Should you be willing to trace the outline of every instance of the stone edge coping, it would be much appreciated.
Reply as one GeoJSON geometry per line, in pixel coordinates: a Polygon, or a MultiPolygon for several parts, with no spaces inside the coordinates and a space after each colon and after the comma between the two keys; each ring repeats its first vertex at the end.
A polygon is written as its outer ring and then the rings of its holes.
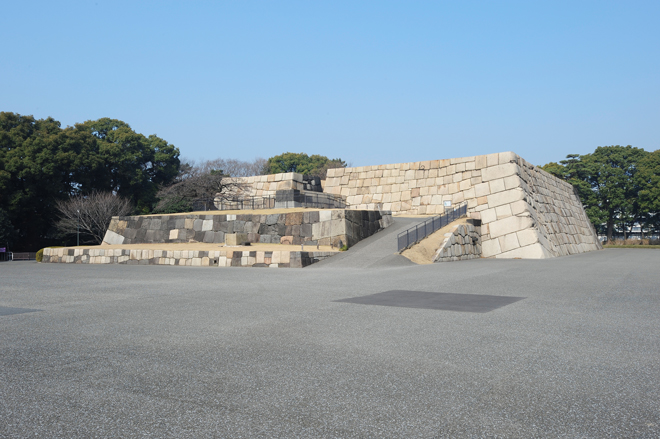
{"type": "Polygon", "coordinates": [[[203,266],[238,267],[301,268],[335,255],[337,252],[282,251],[250,251],[236,250],[232,251],[164,250],[114,249],[94,250],[78,248],[76,249],[66,248],[44,249],[44,263],[107,264],[203,266]]]}

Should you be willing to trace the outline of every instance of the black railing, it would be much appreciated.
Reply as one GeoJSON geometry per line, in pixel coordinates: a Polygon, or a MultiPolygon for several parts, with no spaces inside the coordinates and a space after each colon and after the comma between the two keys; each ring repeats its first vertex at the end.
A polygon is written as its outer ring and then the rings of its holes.
{"type": "Polygon", "coordinates": [[[320,192],[308,193],[288,193],[281,195],[276,195],[276,203],[293,203],[298,204],[302,207],[321,208],[345,208],[348,206],[344,198],[330,194],[320,192]]]}
{"type": "Polygon", "coordinates": [[[236,197],[212,199],[205,199],[203,198],[195,200],[193,204],[193,210],[198,211],[225,210],[249,210],[298,207],[319,208],[323,209],[344,208],[348,206],[344,199],[331,194],[321,193],[294,193],[290,192],[282,194],[258,197],[236,197]]]}
{"type": "Polygon", "coordinates": [[[400,252],[408,248],[438,230],[459,218],[467,214],[467,203],[463,203],[452,210],[441,215],[429,219],[398,234],[397,238],[398,252],[400,252]]]}
{"type": "Polygon", "coordinates": [[[22,261],[36,260],[36,252],[12,252],[11,255],[11,260],[16,261],[17,261],[24,260],[22,261]]]}
{"type": "Polygon", "coordinates": [[[248,197],[226,198],[219,200],[217,206],[217,210],[245,210],[268,209],[275,208],[276,201],[275,196],[265,196],[263,197],[248,197]]]}

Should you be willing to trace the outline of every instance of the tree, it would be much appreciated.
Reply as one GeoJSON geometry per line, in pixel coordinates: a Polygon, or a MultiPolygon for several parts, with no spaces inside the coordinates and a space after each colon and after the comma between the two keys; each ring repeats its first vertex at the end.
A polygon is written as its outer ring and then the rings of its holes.
{"type": "Polygon", "coordinates": [[[542,168],[567,181],[576,187],[589,218],[597,228],[604,223],[608,241],[613,237],[615,225],[620,224],[625,232],[628,225],[638,222],[642,219],[642,212],[638,200],[639,185],[636,177],[639,163],[649,153],[642,149],[625,146],[617,145],[613,146],[599,147],[593,153],[581,156],[574,154],[567,156],[566,160],[556,163],[549,163],[542,168]]]}
{"type": "Polygon", "coordinates": [[[190,171],[194,170],[197,173],[207,173],[214,170],[221,171],[225,176],[236,177],[245,177],[265,174],[268,170],[267,168],[268,162],[262,158],[256,158],[252,161],[244,161],[233,159],[227,159],[217,158],[219,159],[201,161],[199,164],[192,160],[183,160],[190,171]]]}
{"type": "Polygon", "coordinates": [[[646,227],[655,230],[656,233],[660,231],[660,149],[648,154],[640,161],[638,166],[637,181],[639,188],[638,200],[641,217],[642,231],[646,227]]]}
{"type": "Polygon", "coordinates": [[[12,244],[15,237],[16,232],[11,223],[8,214],[2,209],[0,209],[0,247],[4,247],[8,244],[12,244]]]}
{"type": "Polygon", "coordinates": [[[12,223],[17,231],[17,245],[24,248],[35,249],[56,238],[53,225],[56,214],[55,202],[86,190],[97,180],[102,164],[95,150],[96,140],[90,135],[75,132],[72,128],[60,129],[60,123],[51,118],[36,120],[30,116],[23,116],[10,113],[0,113],[0,167],[3,171],[0,186],[0,207],[6,210],[12,223]]]}
{"type": "Polygon", "coordinates": [[[113,216],[124,216],[130,214],[134,209],[129,199],[106,192],[95,192],[85,195],[77,195],[65,201],[58,201],[56,205],[61,217],[56,227],[65,235],[75,235],[79,232],[96,244],[101,244],[113,216]]]}
{"type": "Polygon", "coordinates": [[[228,199],[233,197],[242,189],[243,185],[235,180],[225,175],[219,170],[212,170],[209,172],[194,172],[193,174],[181,179],[173,184],[162,188],[158,193],[159,202],[155,210],[160,213],[175,213],[192,211],[194,202],[199,201],[205,203],[205,210],[211,209],[214,202],[218,199],[228,199]]]}
{"type": "Polygon", "coordinates": [[[279,173],[295,172],[306,175],[318,176],[325,180],[327,169],[347,166],[345,162],[339,158],[330,160],[327,156],[315,155],[309,156],[304,153],[293,153],[287,152],[268,159],[268,173],[272,174],[279,173]]]}
{"type": "Polygon", "coordinates": [[[104,118],[94,121],[88,121],[76,125],[77,130],[89,133],[98,139],[99,143],[98,152],[104,163],[103,183],[105,189],[122,196],[130,198],[141,212],[148,213],[156,202],[156,193],[161,185],[166,185],[173,181],[178,173],[180,163],[178,149],[155,135],[145,136],[136,132],[126,123],[117,119],[104,118]]]}
{"type": "Polygon", "coordinates": [[[109,119],[102,119],[62,129],[59,122],[51,118],[41,119],[8,112],[0,112],[0,208],[6,212],[15,231],[16,246],[26,250],[32,250],[59,243],[57,231],[54,226],[58,214],[56,203],[78,195],[86,195],[96,191],[111,192],[131,198],[145,212],[150,211],[156,201],[155,195],[160,185],[170,183],[177,175],[179,166],[178,149],[154,135],[146,137],[133,131],[125,122],[109,119]]]}

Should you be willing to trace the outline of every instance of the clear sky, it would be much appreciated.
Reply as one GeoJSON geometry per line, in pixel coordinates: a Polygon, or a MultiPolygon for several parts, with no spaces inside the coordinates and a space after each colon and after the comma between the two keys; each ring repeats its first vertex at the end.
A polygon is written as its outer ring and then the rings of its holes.
{"type": "Polygon", "coordinates": [[[653,150],[660,149],[660,1],[450,1],[297,1],[194,1],[114,2],[98,0],[70,2],[53,1],[3,2],[0,23],[3,46],[0,58],[0,110],[58,119],[63,126],[103,117],[121,119],[143,134],[156,134],[180,148],[183,157],[195,159],[268,157],[288,151],[339,157],[356,166],[448,158],[512,150],[536,165],[563,159],[569,153],[587,154],[598,146],[618,144],[653,150]]]}

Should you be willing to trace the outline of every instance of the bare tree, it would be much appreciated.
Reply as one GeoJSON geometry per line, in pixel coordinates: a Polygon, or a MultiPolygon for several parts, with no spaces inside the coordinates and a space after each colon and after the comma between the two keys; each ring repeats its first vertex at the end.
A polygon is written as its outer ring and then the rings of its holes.
{"type": "Polygon", "coordinates": [[[93,192],[88,195],[79,195],[64,201],[59,201],[56,206],[60,213],[60,220],[57,224],[58,230],[67,235],[74,235],[78,232],[89,238],[99,245],[103,239],[108,226],[113,216],[123,216],[132,213],[133,207],[129,200],[108,192],[93,192]]]}
{"type": "Polygon", "coordinates": [[[202,174],[207,174],[213,171],[220,172],[227,177],[244,177],[258,175],[262,175],[267,173],[267,160],[262,158],[255,158],[252,162],[233,159],[225,159],[219,158],[212,160],[204,160],[198,163],[193,160],[182,159],[182,171],[180,174],[181,179],[185,179],[191,176],[202,174]]]}
{"type": "Polygon", "coordinates": [[[156,207],[156,211],[164,213],[172,213],[191,210],[194,202],[201,202],[205,203],[205,210],[212,209],[215,202],[220,199],[230,199],[235,196],[243,190],[243,184],[224,174],[220,171],[212,170],[209,172],[192,171],[186,177],[171,185],[163,188],[158,192],[157,196],[160,200],[156,207]]]}

